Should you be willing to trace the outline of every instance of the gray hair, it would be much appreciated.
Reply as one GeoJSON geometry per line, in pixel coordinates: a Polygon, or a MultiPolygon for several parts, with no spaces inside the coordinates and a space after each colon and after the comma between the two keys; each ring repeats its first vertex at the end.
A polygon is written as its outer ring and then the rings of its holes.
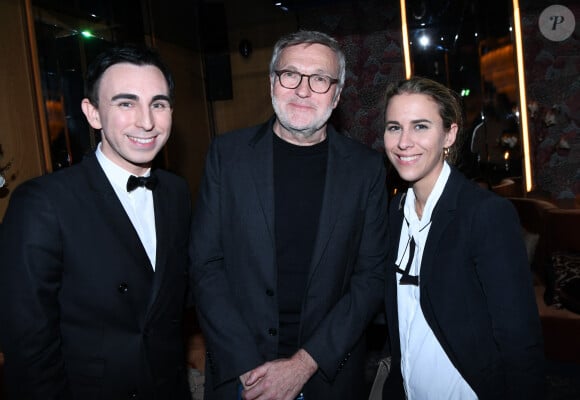
{"type": "Polygon", "coordinates": [[[277,43],[275,44],[269,68],[270,76],[272,76],[277,68],[282,51],[287,47],[302,44],[319,44],[329,47],[335,54],[339,65],[338,88],[338,93],[344,87],[346,72],[346,63],[345,56],[338,43],[334,38],[324,33],[316,31],[300,30],[300,31],[286,35],[279,39],[277,43]]]}

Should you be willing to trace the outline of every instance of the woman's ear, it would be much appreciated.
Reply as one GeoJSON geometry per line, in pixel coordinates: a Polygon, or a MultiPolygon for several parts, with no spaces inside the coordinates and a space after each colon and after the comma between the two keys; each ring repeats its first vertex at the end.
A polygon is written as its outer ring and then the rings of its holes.
{"type": "Polygon", "coordinates": [[[458,125],[455,123],[452,123],[448,132],[446,132],[445,137],[444,147],[448,148],[452,146],[455,143],[457,135],[458,129],[458,125]]]}
{"type": "Polygon", "coordinates": [[[88,98],[84,98],[81,102],[81,107],[84,114],[87,120],[91,127],[97,130],[102,129],[102,125],[100,120],[100,116],[97,108],[90,102],[88,98]]]}

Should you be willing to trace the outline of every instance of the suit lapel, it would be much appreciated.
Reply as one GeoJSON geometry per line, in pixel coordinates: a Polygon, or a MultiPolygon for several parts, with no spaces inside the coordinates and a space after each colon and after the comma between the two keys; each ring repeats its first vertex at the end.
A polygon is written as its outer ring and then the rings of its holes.
{"type": "MultiPolygon", "coordinates": [[[[97,214],[103,215],[102,220],[107,222],[107,224],[115,235],[115,240],[119,240],[123,243],[125,248],[134,249],[133,253],[137,257],[136,261],[140,266],[150,264],[150,262],[143,245],[129,217],[125,211],[112,186],[98,162],[95,155],[88,157],[82,164],[88,176],[87,181],[91,190],[97,199],[95,206],[98,208],[97,214]]],[[[145,268],[140,268],[146,270],[145,268]]]]}
{"type": "Polygon", "coordinates": [[[253,177],[255,188],[263,213],[269,236],[271,241],[272,249],[275,249],[274,213],[275,215],[274,204],[273,159],[272,149],[273,149],[272,127],[274,119],[260,127],[248,145],[254,149],[251,153],[252,161],[249,165],[251,165],[251,173],[253,177]]]}
{"type": "Polygon", "coordinates": [[[426,284],[430,281],[429,277],[439,266],[445,260],[440,260],[437,254],[437,249],[441,240],[445,240],[443,234],[453,219],[457,204],[460,186],[459,177],[458,173],[452,167],[451,173],[443,191],[436,205],[431,218],[432,222],[422,259],[420,276],[420,280],[426,284]]]}
{"type": "Polygon", "coordinates": [[[311,277],[318,265],[334,229],[337,219],[340,214],[341,200],[345,194],[344,191],[345,187],[344,183],[351,167],[347,161],[349,156],[347,152],[344,152],[341,146],[340,141],[336,140],[336,134],[331,127],[328,127],[328,157],[324,192],[320,216],[316,241],[311,262],[310,275],[311,277]]]}
{"type": "MultiPolygon", "coordinates": [[[[117,196],[112,186],[94,155],[91,155],[81,165],[85,168],[86,180],[92,193],[88,193],[87,204],[94,204],[96,214],[101,215],[107,229],[101,233],[104,237],[101,245],[103,251],[108,251],[107,243],[113,240],[118,242],[122,248],[129,249],[134,258],[133,262],[124,263],[129,276],[136,281],[140,281],[145,285],[151,284],[153,277],[153,270],[147,267],[151,264],[140,238],[124,208],[117,196]]],[[[147,310],[143,303],[133,304],[135,317],[142,320],[146,317],[147,310]]]]}
{"type": "MultiPolygon", "coordinates": [[[[330,126],[328,130],[329,150],[324,195],[321,211],[316,243],[313,252],[310,271],[310,277],[319,263],[330,238],[340,211],[341,199],[344,195],[344,181],[349,172],[349,166],[346,161],[350,155],[342,147],[340,141],[336,140],[336,133],[330,126]]],[[[262,208],[271,243],[271,247],[275,252],[274,209],[274,200],[273,163],[272,149],[273,145],[272,129],[274,117],[269,122],[263,125],[248,144],[253,148],[251,168],[256,191],[262,208]]]]}
{"type": "Polygon", "coordinates": [[[163,181],[159,177],[159,184],[153,192],[154,212],[155,218],[156,240],[156,261],[152,293],[150,299],[150,307],[156,300],[166,273],[166,264],[168,248],[167,240],[171,237],[169,232],[170,226],[169,209],[172,205],[168,198],[168,193],[163,181]]]}

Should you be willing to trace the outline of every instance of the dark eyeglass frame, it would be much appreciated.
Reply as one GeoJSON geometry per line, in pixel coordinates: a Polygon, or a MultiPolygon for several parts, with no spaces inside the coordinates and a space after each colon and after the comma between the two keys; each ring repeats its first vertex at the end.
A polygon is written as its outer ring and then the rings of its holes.
{"type": "Polygon", "coordinates": [[[315,93],[324,94],[328,92],[333,84],[339,83],[339,79],[333,78],[329,76],[321,74],[303,74],[296,71],[288,70],[275,70],[274,72],[278,77],[279,82],[281,86],[287,89],[294,89],[298,88],[301,84],[304,77],[308,78],[307,82],[310,90],[315,93]],[[328,88],[324,91],[318,91],[312,88],[311,79],[314,77],[323,77],[329,79],[329,83],[328,88]],[[283,85],[281,75],[285,73],[292,73],[300,76],[300,78],[295,86],[292,87],[283,85]]]}

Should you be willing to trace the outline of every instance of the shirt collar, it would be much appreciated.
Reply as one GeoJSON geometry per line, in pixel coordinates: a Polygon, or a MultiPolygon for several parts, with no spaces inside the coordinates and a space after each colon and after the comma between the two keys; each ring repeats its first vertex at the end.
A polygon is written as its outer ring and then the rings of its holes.
{"type": "Polygon", "coordinates": [[[451,169],[445,160],[444,162],[442,170],[431,192],[428,197],[427,201],[423,210],[423,214],[420,221],[415,209],[415,197],[413,189],[409,188],[405,199],[404,212],[405,217],[410,226],[414,226],[418,230],[423,229],[431,220],[432,213],[442,193],[448,179],[450,175],[451,169]]]}
{"type": "MultiPolygon", "coordinates": [[[[102,152],[101,147],[102,143],[99,143],[95,152],[98,161],[112,185],[125,191],[126,191],[126,187],[129,176],[134,175],[116,164],[112,161],[102,152]]],[[[150,171],[152,170],[148,169],[143,176],[150,176],[150,171]]]]}

